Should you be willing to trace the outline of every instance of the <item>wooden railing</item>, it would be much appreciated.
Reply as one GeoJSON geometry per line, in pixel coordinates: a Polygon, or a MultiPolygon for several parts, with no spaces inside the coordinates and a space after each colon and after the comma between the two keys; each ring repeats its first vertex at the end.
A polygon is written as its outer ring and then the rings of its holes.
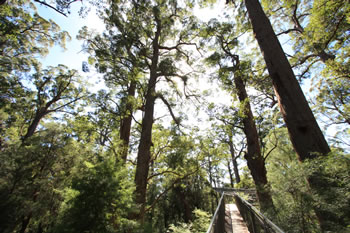
{"type": "Polygon", "coordinates": [[[281,229],[265,216],[253,206],[242,198],[236,193],[232,193],[234,194],[226,194],[234,196],[236,204],[242,217],[247,225],[248,228],[250,233],[284,233],[281,229]]]}
{"type": "Polygon", "coordinates": [[[218,206],[213,216],[208,229],[207,232],[208,233],[224,233],[225,223],[225,202],[224,198],[225,196],[225,192],[222,192],[222,194],[218,204],[218,206]]]}
{"type": "Polygon", "coordinates": [[[206,233],[225,233],[225,199],[231,199],[233,197],[241,215],[248,227],[250,233],[285,233],[277,226],[252,205],[241,197],[237,192],[241,192],[250,193],[255,192],[255,190],[234,189],[220,188],[215,188],[216,191],[222,193],[221,197],[219,201],[218,206],[213,216],[209,227],[206,233]]]}

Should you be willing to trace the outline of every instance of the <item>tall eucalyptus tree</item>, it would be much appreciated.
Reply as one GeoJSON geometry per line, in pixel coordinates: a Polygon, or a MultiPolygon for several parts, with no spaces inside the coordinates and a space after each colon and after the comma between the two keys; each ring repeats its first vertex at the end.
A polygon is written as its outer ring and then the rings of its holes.
{"type": "MultiPolygon", "coordinates": [[[[286,124],[293,146],[301,161],[315,158],[320,155],[326,155],[331,151],[322,133],[296,78],[289,62],[273,29],[270,21],[263,10],[258,0],[246,0],[244,1],[255,36],[265,60],[270,77],[272,81],[282,115],[286,124]]],[[[315,207],[315,211],[323,231],[329,229],[326,223],[326,218],[334,218],[333,214],[325,211],[318,207],[315,207]]],[[[307,177],[310,187],[314,190],[321,190],[323,185],[319,180],[318,174],[314,173],[307,177]]]]}
{"type": "MultiPolygon", "coordinates": [[[[210,64],[219,66],[218,77],[222,85],[227,90],[228,90],[238,97],[239,103],[239,109],[237,112],[239,120],[236,127],[240,125],[246,137],[247,145],[247,152],[245,156],[250,171],[256,186],[258,199],[261,207],[263,211],[273,211],[274,209],[272,198],[266,175],[265,160],[261,151],[261,147],[257,129],[246,88],[245,80],[249,73],[252,73],[250,69],[249,62],[242,62],[239,57],[240,56],[233,51],[239,50],[238,37],[232,28],[232,24],[228,23],[219,24],[216,20],[212,20],[205,31],[209,34],[207,36],[215,38],[215,44],[219,47],[207,60],[210,64]]],[[[228,125],[231,121],[226,118],[228,125]]]]}
{"type": "Polygon", "coordinates": [[[293,68],[297,68],[298,76],[302,79],[307,78],[311,76],[312,80],[313,92],[316,93],[316,108],[317,112],[328,118],[327,124],[342,124],[342,127],[349,127],[350,122],[349,103],[348,99],[350,98],[349,88],[349,76],[350,72],[348,62],[350,37],[348,32],[349,23],[346,19],[350,13],[349,2],[336,0],[330,1],[296,0],[298,1],[285,0],[283,1],[262,1],[263,6],[270,15],[278,36],[283,36],[287,35],[290,39],[294,54],[290,54],[290,61],[293,68]]]}
{"type": "MultiPolygon", "coordinates": [[[[110,1],[110,7],[104,11],[106,18],[110,23],[107,28],[113,41],[119,39],[120,43],[118,44],[126,53],[122,66],[126,67],[130,64],[140,71],[141,75],[139,96],[143,98],[143,103],[140,108],[143,112],[141,127],[141,134],[138,148],[135,181],[136,187],[136,201],[140,206],[139,219],[143,219],[145,209],[147,185],[147,180],[151,158],[152,136],[152,128],[154,121],[155,108],[156,98],[164,103],[175,123],[180,125],[180,119],[176,117],[172,109],[174,105],[167,98],[167,92],[158,90],[156,88],[158,82],[163,81],[168,87],[167,89],[170,94],[177,86],[179,81],[185,86],[189,77],[179,67],[175,62],[184,61],[184,64],[191,64],[190,50],[187,51],[183,48],[188,45],[195,45],[192,40],[194,39],[196,26],[194,18],[190,15],[185,2],[181,3],[177,3],[177,1],[110,1]]],[[[176,94],[181,94],[181,91],[175,89],[176,94]]],[[[113,54],[117,57],[120,54],[113,54]]]]}
{"type": "Polygon", "coordinates": [[[99,109],[112,115],[119,122],[115,124],[119,129],[119,137],[121,141],[121,151],[119,157],[125,162],[127,159],[131,128],[133,115],[137,107],[136,90],[139,85],[139,80],[145,65],[140,62],[138,55],[137,38],[133,29],[133,22],[125,20],[121,17],[116,17],[112,15],[105,15],[104,19],[107,31],[100,35],[89,31],[86,26],[81,30],[78,38],[84,40],[84,50],[90,54],[89,63],[94,64],[98,72],[103,74],[103,77],[108,90],[99,93],[95,103],[99,109]]]}
{"type": "Polygon", "coordinates": [[[258,0],[246,0],[245,3],[253,29],[254,33],[264,57],[278,100],[279,105],[290,135],[291,140],[296,151],[302,161],[308,158],[313,158],[316,156],[315,152],[326,155],[330,150],[326,141],[317,123],[295,76],[287,58],[282,49],[281,45],[276,36],[269,20],[263,10],[258,0]]]}

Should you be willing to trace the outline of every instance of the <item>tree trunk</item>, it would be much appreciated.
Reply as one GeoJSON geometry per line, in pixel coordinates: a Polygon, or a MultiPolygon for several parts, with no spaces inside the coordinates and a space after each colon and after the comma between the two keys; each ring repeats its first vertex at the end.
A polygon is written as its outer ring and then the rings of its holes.
{"type": "MultiPolygon", "coordinates": [[[[277,97],[280,109],[289,132],[291,141],[300,161],[317,157],[320,154],[325,155],[331,151],[317,123],[298,82],[279,42],[274,32],[270,22],[263,10],[258,0],[245,0],[245,3],[253,29],[254,33],[264,57],[270,76],[272,79],[275,93],[277,97]]],[[[323,231],[328,229],[323,222],[330,215],[325,213],[321,210],[315,207],[315,212],[320,222],[321,227],[323,231]]],[[[307,178],[311,188],[315,190],[325,189],[318,183],[317,175],[313,175],[307,178]]]]}
{"type": "MultiPolygon", "coordinates": [[[[244,83],[240,75],[234,74],[234,82],[236,87],[237,93],[240,103],[244,104],[243,109],[244,107],[243,129],[246,136],[247,142],[247,153],[245,157],[256,187],[258,199],[262,210],[265,212],[270,212],[274,211],[274,206],[267,179],[267,175],[264,158],[261,153],[258,134],[248,98],[244,83]]],[[[237,65],[239,70],[239,60],[237,65]]]]}
{"type": "Polygon", "coordinates": [[[191,206],[189,202],[186,198],[186,195],[182,189],[183,188],[177,187],[174,190],[179,200],[181,200],[181,201],[183,205],[182,213],[183,215],[183,219],[185,223],[188,223],[192,221],[192,211],[191,206]]]}
{"type": "Polygon", "coordinates": [[[270,76],[272,79],[274,88],[283,117],[288,129],[293,146],[298,155],[300,160],[302,161],[308,158],[315,158],[314,152],[318,152],[322,154],[327,154],[330,150],[326,141],[318,125],[296,78],[273,29],[269,20],[263,11],[258,0],[245,0],[246,7],[252,24],[254,33],[264,57],[270,76]]]}
{"type": "Polygon", "coordinates": [[[238,166],[237,161],[237,157],[235,155],[235,151],[233,147],[233,143],[231,138],[230,137],[229,143],[230,151],[232,159],[233,166],[235,177],[235,179],[237,184],[240,183],[241,179],[240,178],[238,166]]]}
{"type": "Polygon", "coordinates": [[[151,154],[150,150],[152,143],[152,134],[153,118],[155,98],[154,91],[156,82],[155,78],[151,74],[151,78],[150,78],[148,87],[149,87],[146,97],[145,113],[142,122],[142,127],[140,143],[138,149],[137,163],[136,170],[135,180],[136,188],[136,203],[141,204],[140,218],[143,218],[144,210],[145,206],[144,205],[146,201],[147,180],[149,171],[149,165],[151,154]]]}
{"type": "Polygon", "coordinates": [[[153,53],[151,66],[150,71],[150,78],[148,83],[148,87],[146,95],[145,111],[144,116],[142,122],[142,126],[140,142],[138,149],[137,161],[135,178],[136,190],[136,203],[140,205],[139,221],[143,222],[145,207],[146,200],[147,182],[149,170],[149,165],[151,154],[150,150],[152,143],[152,129],[153,123],[154,107],[156,96],[155,90],[156,86],[157,77],[157,71],[159,56],[159,39],[161,28],[160,22],[158,19],[157,24],[157,30],[155,34],[155,38],[153,40],[153,53]]]}
{"type": "Polygon", "coordinates": [[[216,184],[215,186],[213,178],[212,173],[212,165],[210,155],[208,152],[208,170],[209,182],[211,187],[216,187],[216,184]]]}
{"type": "Polygon", "coordinates": [[[27,216],[23,217],[22,222],[21,228],[19,232],[20,233],[25,233],[26,230],[28,226],[32,216],[32,213],[31,213],[27,216]]]}
{"type": "Polygon", "coordinates": [[[232,188],[234,188],[234,183],[232,171],[230,164],[230,160],[228,158],[227,161],[227,166],[230,178],[231,189],[232,188]]]}
{"type": "Polygon", "coordinates": [[[33,120],[29,126],[26,134],[23,136],[22,141],[23,142],[34,134],[41,120],[47,113],[47,108],[44,107],[37,110],[35,116],[33,120]]]}
{"type": "Polygon", "coordinates": [[[126,162],[129,147],[130,135],[132,119],[133,110],[133,104],[131,103],[130,102],[129,98],[135,96],[136,85],[136,81],[131,81],[128,90],[127,98],[126,99],[127,103],[126,103],[124,116],[122,118],[120,125],[120,138],[122,141],[122,151],[121,156],[124,162],[126,162]]]}
{"type": "Polygon", "coordinates": [[[235,177],[236,182],[237,184],[240,183],[241,179],[240,180],[239,168],[238,170],[237,158],[232,160],[233,162],[233,166],[235,177]]]}
{"type": "Polygon", "coordinates": [[[42,226],[42,224],[40,221],[38,228],[37,233],[44,233],[44,230],[42,226]]]}

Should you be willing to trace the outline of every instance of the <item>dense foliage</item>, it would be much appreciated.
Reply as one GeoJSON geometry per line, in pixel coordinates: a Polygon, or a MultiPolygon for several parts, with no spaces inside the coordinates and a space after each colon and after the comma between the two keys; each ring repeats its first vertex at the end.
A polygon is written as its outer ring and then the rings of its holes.
{"type": "Polygon", "coordinates": [[[329,145],[323,143],[324,150],[313,150],[315,141],[296,139],[294,129],[303,134],[311,132],[307,121],[301,128],[297,112],[300,106],[287,106],[295,96],[284,93],[274,69],[265,44],[261,42],[251,9],[261,4],[256,0],[230,1],[208,21],[202,14],[209,14],[208,5],[215,9],[220,7],[220,1],[205,1],[205,9],[199,9],[202,1],[144,0],[90,1],[89,8],[98,5],[97,13],[106,27],[101,34],[83,26],[77,35],[88,58],[84,71],[93,70],[102,76],[96,78],[105,84],[99,91],[88,87],[89,77],[66,65],[46,66],[44,58],[53,46],[64,47],[71,36],[56,23],[39,15],[36,7],[46,5],[49,12],[68,15],[70,7],[76,1],[7,0],[0,7],[0,232],[206,232],[218,201],[218,195],[211,187],[256,188],[260,208],[279,226],[287,232],[347,232],[350,226],[350,169],[349,46],[350,2],[340,0],[260,1],[276,33],[268,36],[278,36],[288,54],[279,54],[293,70],[304,89],[309,91],[308,102],[318,122],[322,122],[316,138],[326,136],[329,145]]]}

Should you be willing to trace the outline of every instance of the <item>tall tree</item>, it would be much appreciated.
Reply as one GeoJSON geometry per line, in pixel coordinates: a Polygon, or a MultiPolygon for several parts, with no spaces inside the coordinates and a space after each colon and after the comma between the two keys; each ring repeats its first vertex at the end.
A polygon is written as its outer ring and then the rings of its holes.
{"type": "MultiPolygon", "coordinates": [[[[214,109],[214,104],[210,104],[208,107],[208,113],[210,117],[217,120],[211,125],[212,130],[216,133],[216,139],[225,144],[230,155],[230,159],[232,162],[234,175],[236,184],[240,183],[240,174],[238,164],[238,159],[243,158],[243,155],[246,151],[246,145],[245,138],[239,133],[242,128],[240,122],[240,118],[238,112],[234,107],[220,106],[216,106],[214,109]]],[[[228,88],[232,88],[231,86],[228,88]]]]}
{"type": "MultiPolygon", "coordinates": [[[[190,42],[194,36],[189,30],[196,27],[192,17],[183,18],[188,12],[184,9],[180,8],[175,0],[167,2],[161,1],[148,2],[140,1],[135,1],[131,3],[122,1],[118,3],[111,1],[111,9],[106,10],[106,15],[111,17],[116,20],[118,17],[126,17],[128,20],[128,31],[127,38],[131,40],[139,59],[139,66],[150,77],[144,81],[143,93],[144,101],[142,108],[144,111],[141,128],[141,133],[138,150],[135,180],[136,188],[135,194],[137,203],[140,204],[140,219],[143,219],[145,207],[147,186],[147,179],[149,172],[152,142],[152,128],[154,121],[154,116],[155,102],[158,97],[169,110],[170,114],[175,122],[179,124],[179,119],[176,118],[172,110],[172,105],[167,99],[163,92],[157,92],[156,85],[162,78],[169,86],[176,85],[176,81],[171,79],[171,77],[176,77],[186,85],[188,76],[182,74],[180,70],[175,64],[173,58],[181,61],[184,57],[186,62],[190,62],[189,53],[184,50],[182,46],[189,45],[196,45],[190,42]],[[176,28],[176,22],[181,22],[182,28],[176,28]],[[175,41],[175,45],[170,45],[169,40],[175,41]]],[[[111,29],[123,30],[117,20],[111,29]]]]}
{"type": "Polygon", "coordinates": [[[261,147],[257,129],[244,81],[248,75],[244,73],[252,73],[249,69],[249,62],[241,64],[238,54],[234,54],[233,50],[239,50],[238,39],[232,29],[232,25],[229,23],[225,23],[219,24],[217,21],[213,20],[209,24],[207,30],[210,36],[214,36],[218,45],[221,50],[215,52],[206,60],[210,63],[219,66],[219,79],[224,87],[226,89],[237,95],[239,102],[238,118],[242,123],[242,129],[246,137],[247,145],[247,151],[245,158],[256,186],[258,199],[262,210],[265,211],[273,211],[274,209],[272,198],[266,174],[265,159],[261,151],[261,147]],[[232,85],[235,85],[234,90],[232,90],[232,85]],[[232,66],[228,65],[232,62],[232,66]]]}
{"type": "Polygon", "coordinates": [[[74,113],[69,111],[77,101],[84,97],[84,93],[82,88],[77,86],[79,84],[75,70],[67,70],[66,66],[60,65],[55,68],[51,67],[48,69],[38,71],[29,78],[32,79],[36,89],[34,104],[35,112],[29,121],[29,125],[27,131],[22,137],[22,141],[25,142],[27,138],[32,137],[40,122],[46,115],[54,113],[74,113]]]}
{"type": "Polygon", "coordinates": [[[272,197],[270,192],[266,174],[265,159],[262,154],[261,151],[258,134],[250,104],[244,82],[241,76],[240,65],[239,57],[237,55],[232,58],[237,71],[234,75],[234,81],[237,92],[237,95],[242,105],[244,114],[243,118],[244,132],[246,136],[247,142],[247,153],[245,156],[249,168],[256,186],[259,202],[262,210],[267,211],[274,208],[272,197]]]}
{"type": "Polygon", "coordinates": [[[312,76],[314,91],[317,95],[316,99],[316,110],[331,120],[328,124],[344,124],[349,124],[348,100],[349,94],[347,91],[349,71],[346,57],[348,57],[348,46],[350,37],[347,32],[350,23],[345,19],[350,13],[348,5],[350,4],[345,1],[325,1],[299,0],[297,1],[286,0],[282,1],[262,1],[263,5],[274,21],[273,24],[276,29],[278,36],[288,35],[292,42],[291,43],[294,54],[290,54],[290,61],[300,79],[312,76]],[[322,68],[322,73],[316,75],[315,73],[319,73],[322,68]]]}
{"type": "MultiPolygon", "coordinates": [[[[263,10],[258,0],[245,0],[245,5],[257,40],[264,57],[270,76],[273,82],[274,89],[278,99],[279,106],[288,130],[293,146],[301,161],[314,158],[318,156],[318,154],[325,155],[331,151],[316,121],[290,65],[273,29],[269,20],[263,10]]],[[[319,220],[323,231],[328,229],[324,222],[327,217],[333,218],[332,213],[327,213],[316,207],[315,211],[319,220]]],[[[307,178],[312,189],[322,189],[323,184],[318,183],[317,173],[307,177],[307,178]]]]}
{"type": "Polygon", "coordinates": [[[260,4],[257,0],[246,0],[245,3],[253,29],[254,33],[264,57],[271,78],[272,78],[275,91],[282,114],[290,134],[291,140],[296,151],[302,161],[306,159],[315,157],[315,153],[327,154],[330,150],[326,141],[316,121],[296,78],[290,65],[276,36],[269,20],[265,14],[260,4]]]}
{"type": "Polygon", "coordinates": [[[106,100],[96,104],[105,111],[107,111],[119,119],[119,136],[122,143],[121,154],[117,156],[126,162],[127,158],[130,139],[130,135],[133,115],[137,107],[136,100],[136,90],[140,87],[139,80],[145,65],[140,63],[137,45],[138,43],[136,35],[137,32],[133,31],[133,23],[123,19],[122,17],[117,18],[112,15],[106,15],[104,18],[107,29],[117,28],[117,31],[111,30],[100,35],[96,35],[85,27],[80,30],[79,39],[83,39],[85,42],[83,49],[90,54],[89,60],[91,64],[95,64],[95,66],[100,73],[104,74],[104,80],[107,86],[110,91],[102,98],[106,100]],[[114,103],[112,108],[107,102],[114,103]]]}

